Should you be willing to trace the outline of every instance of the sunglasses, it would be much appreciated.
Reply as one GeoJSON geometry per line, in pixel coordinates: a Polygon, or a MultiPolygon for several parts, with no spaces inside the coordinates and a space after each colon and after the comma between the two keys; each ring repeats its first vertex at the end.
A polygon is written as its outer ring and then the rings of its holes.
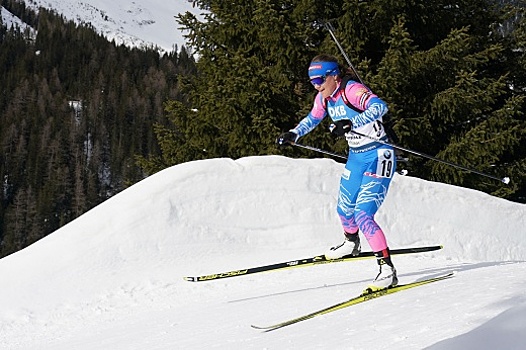
{"type": "Polygon", "coordinates": [[[313,86],[320,85],[324,84],[327,78],[327,76],[329,76],[336,70],[333,70],[329,72],[324,76],[320,76],[314,77],[310,79],[310,82],[313,86]]]}

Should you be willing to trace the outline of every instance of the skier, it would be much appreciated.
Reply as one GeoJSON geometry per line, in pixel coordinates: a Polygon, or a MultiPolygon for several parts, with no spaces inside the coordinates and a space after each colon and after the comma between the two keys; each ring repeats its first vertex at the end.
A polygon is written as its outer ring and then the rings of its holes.
{"type": "Polygon", "coordinates": [[[337,205],[337,211],[343,227],[344,235],[343,243],[329,249],[325,255],[327,259],[337,259],[347,254],[358,255],[361,249],[359,230],[363,233],[376,257],[379,267],[379,273],[368,287],[374,290],[395,286],[398,282],[396,270],[392,262],[384,233],[373,217],[385,198],[396,167],[395,153],[392,147],[352,133],[353,130],[383,141],[387,141],[387,136],[382,124],[382,117],[387,113],[387,105],[366,86],[354,80],[344,79],[346,69],[339,65],[335,57],[328,55],[318,55],[311,61],[308,71],[310,81],[317,92],[311,112],[294,128],[280,135],[276,141],[279,146],[287,146],[313,130],[328,114],[333,122],[330,127],[330,132],[336,136],[345,136],[349,146],[349,155],[340,182],[340,187],[337,205]],[[345,87],[341,85],[347,81],[345,87]]]}

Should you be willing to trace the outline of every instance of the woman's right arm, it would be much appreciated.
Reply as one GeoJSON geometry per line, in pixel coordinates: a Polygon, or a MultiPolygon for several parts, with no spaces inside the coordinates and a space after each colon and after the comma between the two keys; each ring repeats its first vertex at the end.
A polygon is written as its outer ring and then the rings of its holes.
{"type": "Polygon", "coordinates": [[[298,135],[299,138],[307,134],[315,128],[323,119],[327,115],[326,111],[321,94],[322,93],[318,93],[315,98],[314,102],[313,107],[307,116],[301,120],[295,128],[290,130],[298,135]]]}

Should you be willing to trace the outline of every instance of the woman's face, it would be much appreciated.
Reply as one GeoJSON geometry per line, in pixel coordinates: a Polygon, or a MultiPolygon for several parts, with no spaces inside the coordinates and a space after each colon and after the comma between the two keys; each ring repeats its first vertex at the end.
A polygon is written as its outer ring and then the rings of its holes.
{"type": "Polygon", "coordinates": [[[323,98],[327,98],[332,95],[337,88],[338,87],[338,83],[340,78],[336,75],[332,75],[326,77],[324,82],[320,84],[313,84],[314,88],[319,92],[321,93],[323,98]]]}

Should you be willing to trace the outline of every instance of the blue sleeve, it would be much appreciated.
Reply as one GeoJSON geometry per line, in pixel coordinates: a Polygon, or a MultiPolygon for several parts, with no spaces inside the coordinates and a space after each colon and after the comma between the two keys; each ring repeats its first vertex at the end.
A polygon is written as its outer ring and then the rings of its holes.
{"type": "Polygon", "coordinates": [[[374,97],[369,100],[367,108],[363,112],[358,114],[352,118],[353,127],[357,128],[363,126],[367,124],[375,121],[383,116],[387,113],[388,109],[387,105],[384,101],[377,97],[374,97]]]}
{"type": "Polygon", "coordinates": [[[313,106],[311,110],[307,116],[299,122],[299,123],[294,129],[290,130],[294,132],[300,137],[304,136],[311,131],[323,120],[327,113],[323,98],[321,93],[318,93],[315,98],[313,106]]]}
{"type": "Polygon", "coordinates": [[[297,126],[293,129],[291,131],[295,132],[300,137],[301,137],[307,134],[315,128],[320,123],[323,118],[321,119],[314,118],[314,116],[310,112],[305,118],[301,120],[297,126]]]}

